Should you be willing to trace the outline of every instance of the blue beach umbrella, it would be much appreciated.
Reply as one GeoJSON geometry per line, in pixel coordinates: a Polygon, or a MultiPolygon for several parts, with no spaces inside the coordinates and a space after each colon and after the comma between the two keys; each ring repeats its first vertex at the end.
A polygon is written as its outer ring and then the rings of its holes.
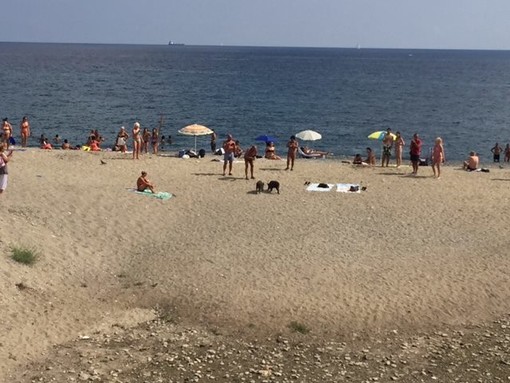
{"type": "Polygon", "coordinates": [[[271,142],[276,143],[278,141],[275,137],[268,135],[261,135],[255,138],[256,141],[262,141],[266,143],[271,142]]]}

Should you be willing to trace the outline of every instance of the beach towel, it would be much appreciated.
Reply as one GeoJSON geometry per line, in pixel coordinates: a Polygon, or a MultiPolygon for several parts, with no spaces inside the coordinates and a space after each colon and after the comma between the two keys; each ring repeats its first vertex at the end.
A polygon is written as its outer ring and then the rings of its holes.
{"type": "Polygon", "coordinates": [[[322,192],[327,191],[331,191],[335,185],[333,184],[326,184],[320,183],[322,184],[316,183],[312,183],[308,185],[306,189],[308,191],[320,191],[322,192]],[[324,185],[328,187],[319,187],[319,185],[324,185]]]}
{"type": "Polygon", "coordinates": [[[359,193],[361,192],[361,188],[359,184],[337,183],[339,184],[335,185],[337,186],[337,192],[350,193],[359,193]]]}
{"type": "Polygon", "coordinates": [[[172,193],[165,192],[161,192],[153,193],[149,190],[144,190],[146,191],[141,192],[133,188],[129,188],[128,191],[133,192],[137,194],[146,196],[162,200],[167,200],[174,196],[172,193]]]}

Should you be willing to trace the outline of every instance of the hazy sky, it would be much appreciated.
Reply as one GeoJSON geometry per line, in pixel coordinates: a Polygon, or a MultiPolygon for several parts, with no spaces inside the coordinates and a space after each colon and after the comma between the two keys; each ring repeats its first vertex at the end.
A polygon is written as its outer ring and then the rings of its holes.
{"type": "Polygon", "coordinates": [[[510,49],[510,0],[249,0],[5,0],[0,0],[0,8],[3,17],[0,32],[0,41],[156,44],[166,44],[169,40],[194,45],[220,45],[351,47],[412,48],[476,49],[510,49]]]}

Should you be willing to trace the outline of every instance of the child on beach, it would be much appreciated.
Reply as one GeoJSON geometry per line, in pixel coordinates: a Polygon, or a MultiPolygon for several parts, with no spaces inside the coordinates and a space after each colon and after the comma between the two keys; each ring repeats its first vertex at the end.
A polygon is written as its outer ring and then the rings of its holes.
{"type": "Polygon", "coordinates": [[[437,137],[435,141],[435,143],[432,154],[432,167],[434,175],[438,180],[440,177],[440,168],[441,164],[445,161],[443,142],[441,138],[437,137]],[[437,175],[436,172],[436,168],[437,170],[437,175]]]}

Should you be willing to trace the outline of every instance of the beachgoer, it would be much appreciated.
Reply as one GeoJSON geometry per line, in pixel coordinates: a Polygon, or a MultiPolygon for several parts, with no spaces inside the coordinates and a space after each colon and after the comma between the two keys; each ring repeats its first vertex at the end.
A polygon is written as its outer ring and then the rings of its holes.
{"type": "Polygon", "coordinates": [[[234,154],[236,158],[240,158],[243,154],[243,150],[241,146],[240,147],[240,142],[241,141],[237,140],[235,142],[235,154],[234,154]]]}
{"type": "Polygon", "coordinates": [[[4,118],[3,120],[3,124],[2,128],[3,132],[3,142],[6,143],[6,149],[8,149],[12,135],[12,125],[9,123],[8,118],[4,118]]]}
{"type": "Polygon", "coordinates": [[[21,143],[22,147],[26,147],[27,146],[28,138],[31,135],[30,126],[27,116],[24,116],[20,124],[21,138],[21,143]]]}
{"type": "Polygon", "coordinates": [[[39,144],[42,146],[45,141],[46,140],[47,140],[45,136],[43,135],[45,134],[41,134],[40,138],[39,139],[39,144]]]}
{"type": "Polygon", "coordinates": [[[170,146],[172,143],[172,137],[170,134],[167,139],[167,142],[170,146]]]}
{"type": "Polygon", "coordinates": [[[64,139],[64,141],[61,147],[63,150],[67,150],[71,149],[71,145],[69,143],[67,139],[64,139]]]}
{"type": "Polygon", "coordinates": [[[508,142],[505,147],[504,153],[505,155],[504,161],[506,162],[510,162],[510,145],[508,142]]]}
{"type": "Polygon", "coordinates": [[[434,175],[438,180],[440,177],[440,168],[442,163],[445,162],[445,157],[443,143],[442,139],[438,136],[435,141],[435,144],[433,148],[432,155],[432,166],[434,175]],[[436,170],[437,168],[437,172],[436,174],[436,170]]]}
{"type": "Polygon", "coordinates": [[[277,156],[275,151],[275,147],[273,142],[267,142],[265,152],[265,157],[266,159],[277,160],[281,160],[281,157],[277,156]]]}
{"type": "Polygon", "coordinates": [[[245,166],[245,176],[248,181],[248,167],[250,167],[251,179],[254,179],[254,162],[256,158],[257,154],[257,148],[254,144],[245,152],[244,156],[245,166]]]}
{"type": "Polygon", "coordinates": [[[139,159],[140,150],[141,146],[141,141],[140,128],[140,124],[139,122],[135,122],[132,130],[133,148],[133,159],[139,159]]]}
{"type": "Polygon", "coordinates": [[[58,134],[56,134],[53,140],[53,143],[57,145],[60,144],[61,144],[62,140],[61,142],[61,139],[58,134]]]}
{"type": "Polygon", "coordinates": [[[366,148],[367,154],[367,158],[365,162],[369,165],[371,166],[375,166],[376,164],[376,158],[373,150],[369,147],[366,148]]]}
{"type": "Polygon", "coordinates": [[[148,153],[148,144],[151,138],[151,134],[147,128],[143,128],[142,137],[142,142],[141,153],[146,152],[144,153],[148,153]]]}
{"type": "Polygon", "coordinates": [[[153,193],[155,193],[155,187],[147,178],[147,173],[146,171],[142,171],[140,176],[137,180],[137,191],[142,192],[148,189],[153,193]]]}
{"type": "Polygon", "coordinates": [[[232,175],[232,167],[234,159],[235,151],[235,142],[233,139],[232,135],[228,134],[226,139],[223,143],[224,157],[223,172],[223,176],[225,176],[226,172],[227,164],[228,162],[229,170],[229,175],[232,175]]]}
{"type": "Polygon", "coordinates": [[[413,175],[417,175],[419,165],[420,161],[420,157],[422,146],[422,141],[419,137],[417,133],[414,133],[412,141],[411,139],[410,150],[410,158],[412,165],[412,169],[413,169],[412,173],[413,175]]]}
{"type": "Polygon", "coordinates": [[[476,152],[475,151],[471,151],[468,158],[463,164],[463,169],[469,171],[474,171],[478,169],[479,165],[479,158],[476,152]]]}
{"type": "Polygon", "coordinates": [[[8,181],[8,168],[7,164],[11,158],[12,157],[13,151],[11,150],[7,153],[6,154],[7,146],[5,143],[0,143],[0,194],[4,192],[6,190],[8,181]]]}
{"type": "Polygon", "coordinates": [[[394,143],[393,135],[391,134],[391,130],[392,129],[388,128],[382,141],[383,146],[382,147],[382,159],[381,166],[384,167],[388,167],[389,165],[389,161],[391,157],[391,150],[393,146],[393,141],[394,143]]]}
{"type": "Polygon", "coordinates": [[[367,163],[364,163],[362,159],[361,154],[356,154],[354,158],[352,163],[355,165],[362,165],[367,163]]]}
{"type": "Polygon", "coordinates": [[[309,148],[305,146],[306,147],[301,147],[301,151],[302,150],[304,154],[311,155],[315,155],[318,157],[323,157],[330,153],[325,151],[321,151],[309,148]]]}
{"type": "Polygon", "coordinates": [[[116,144],[117,145],[115,145],[118,151],[119,150],[123,153],[125,153],[127,149],[127,141],[129,137],[129,135],[126,131],[124,126],[123,125],[117,135],[116,144]]]}
{"type": "Polygon", "coordinates": [[[211,152],[214,154],[216,151],[216,145],[217,135],[213,128],[212,131],[210,144],[211,152]]]}
{"type": "Polygon", "coordinates": [[[299,147],[299,143],[294,135],[293,134],[287,144],[288,151],[287,154],[287,165],[285,170],[289,170],[289,166],[290,164],[290,169],[292,172],[294,165],[295,161],[297,152],[299,147]]]}
{"type": "Polygon", "coordinates": [[[90,151],[101,151],[100,144],[100,142],[93,136],[91,139],[90,144],[89,142],[90,151]]]}
{"type": "Polygon", "coordinates": [[[499,163],[500,161],[500,155],[503,150],[501,146],[500,147],[498,142],[497,141],[495,145],[492,149],[491,147],[491,151],[493,154],[493,162],[495,162],[499,163]]]}
{"type": "Polygon", "coordinates": [[[159,131],[157,128],[153,128],[151,136],[151,142],[153,153],[153,154],[157,154],[158,153],[159,137],[159,131]]]}
{"type": "Polygon", "coordinates": [[[50,142],[49,142],[47,138],[44,138],[42,143],[41,145],[41,149],[48,150],[52,150],[52,146],[50,142]]]}
{"type": "Polygon", "coordinates": [[[394,142],[395,148],[395,155],[397,168],[399,168],[402,163],[402,159],[403,147],[405,146],[405,142],[399,131],[396,132],[396,137],[394,142]]]}

